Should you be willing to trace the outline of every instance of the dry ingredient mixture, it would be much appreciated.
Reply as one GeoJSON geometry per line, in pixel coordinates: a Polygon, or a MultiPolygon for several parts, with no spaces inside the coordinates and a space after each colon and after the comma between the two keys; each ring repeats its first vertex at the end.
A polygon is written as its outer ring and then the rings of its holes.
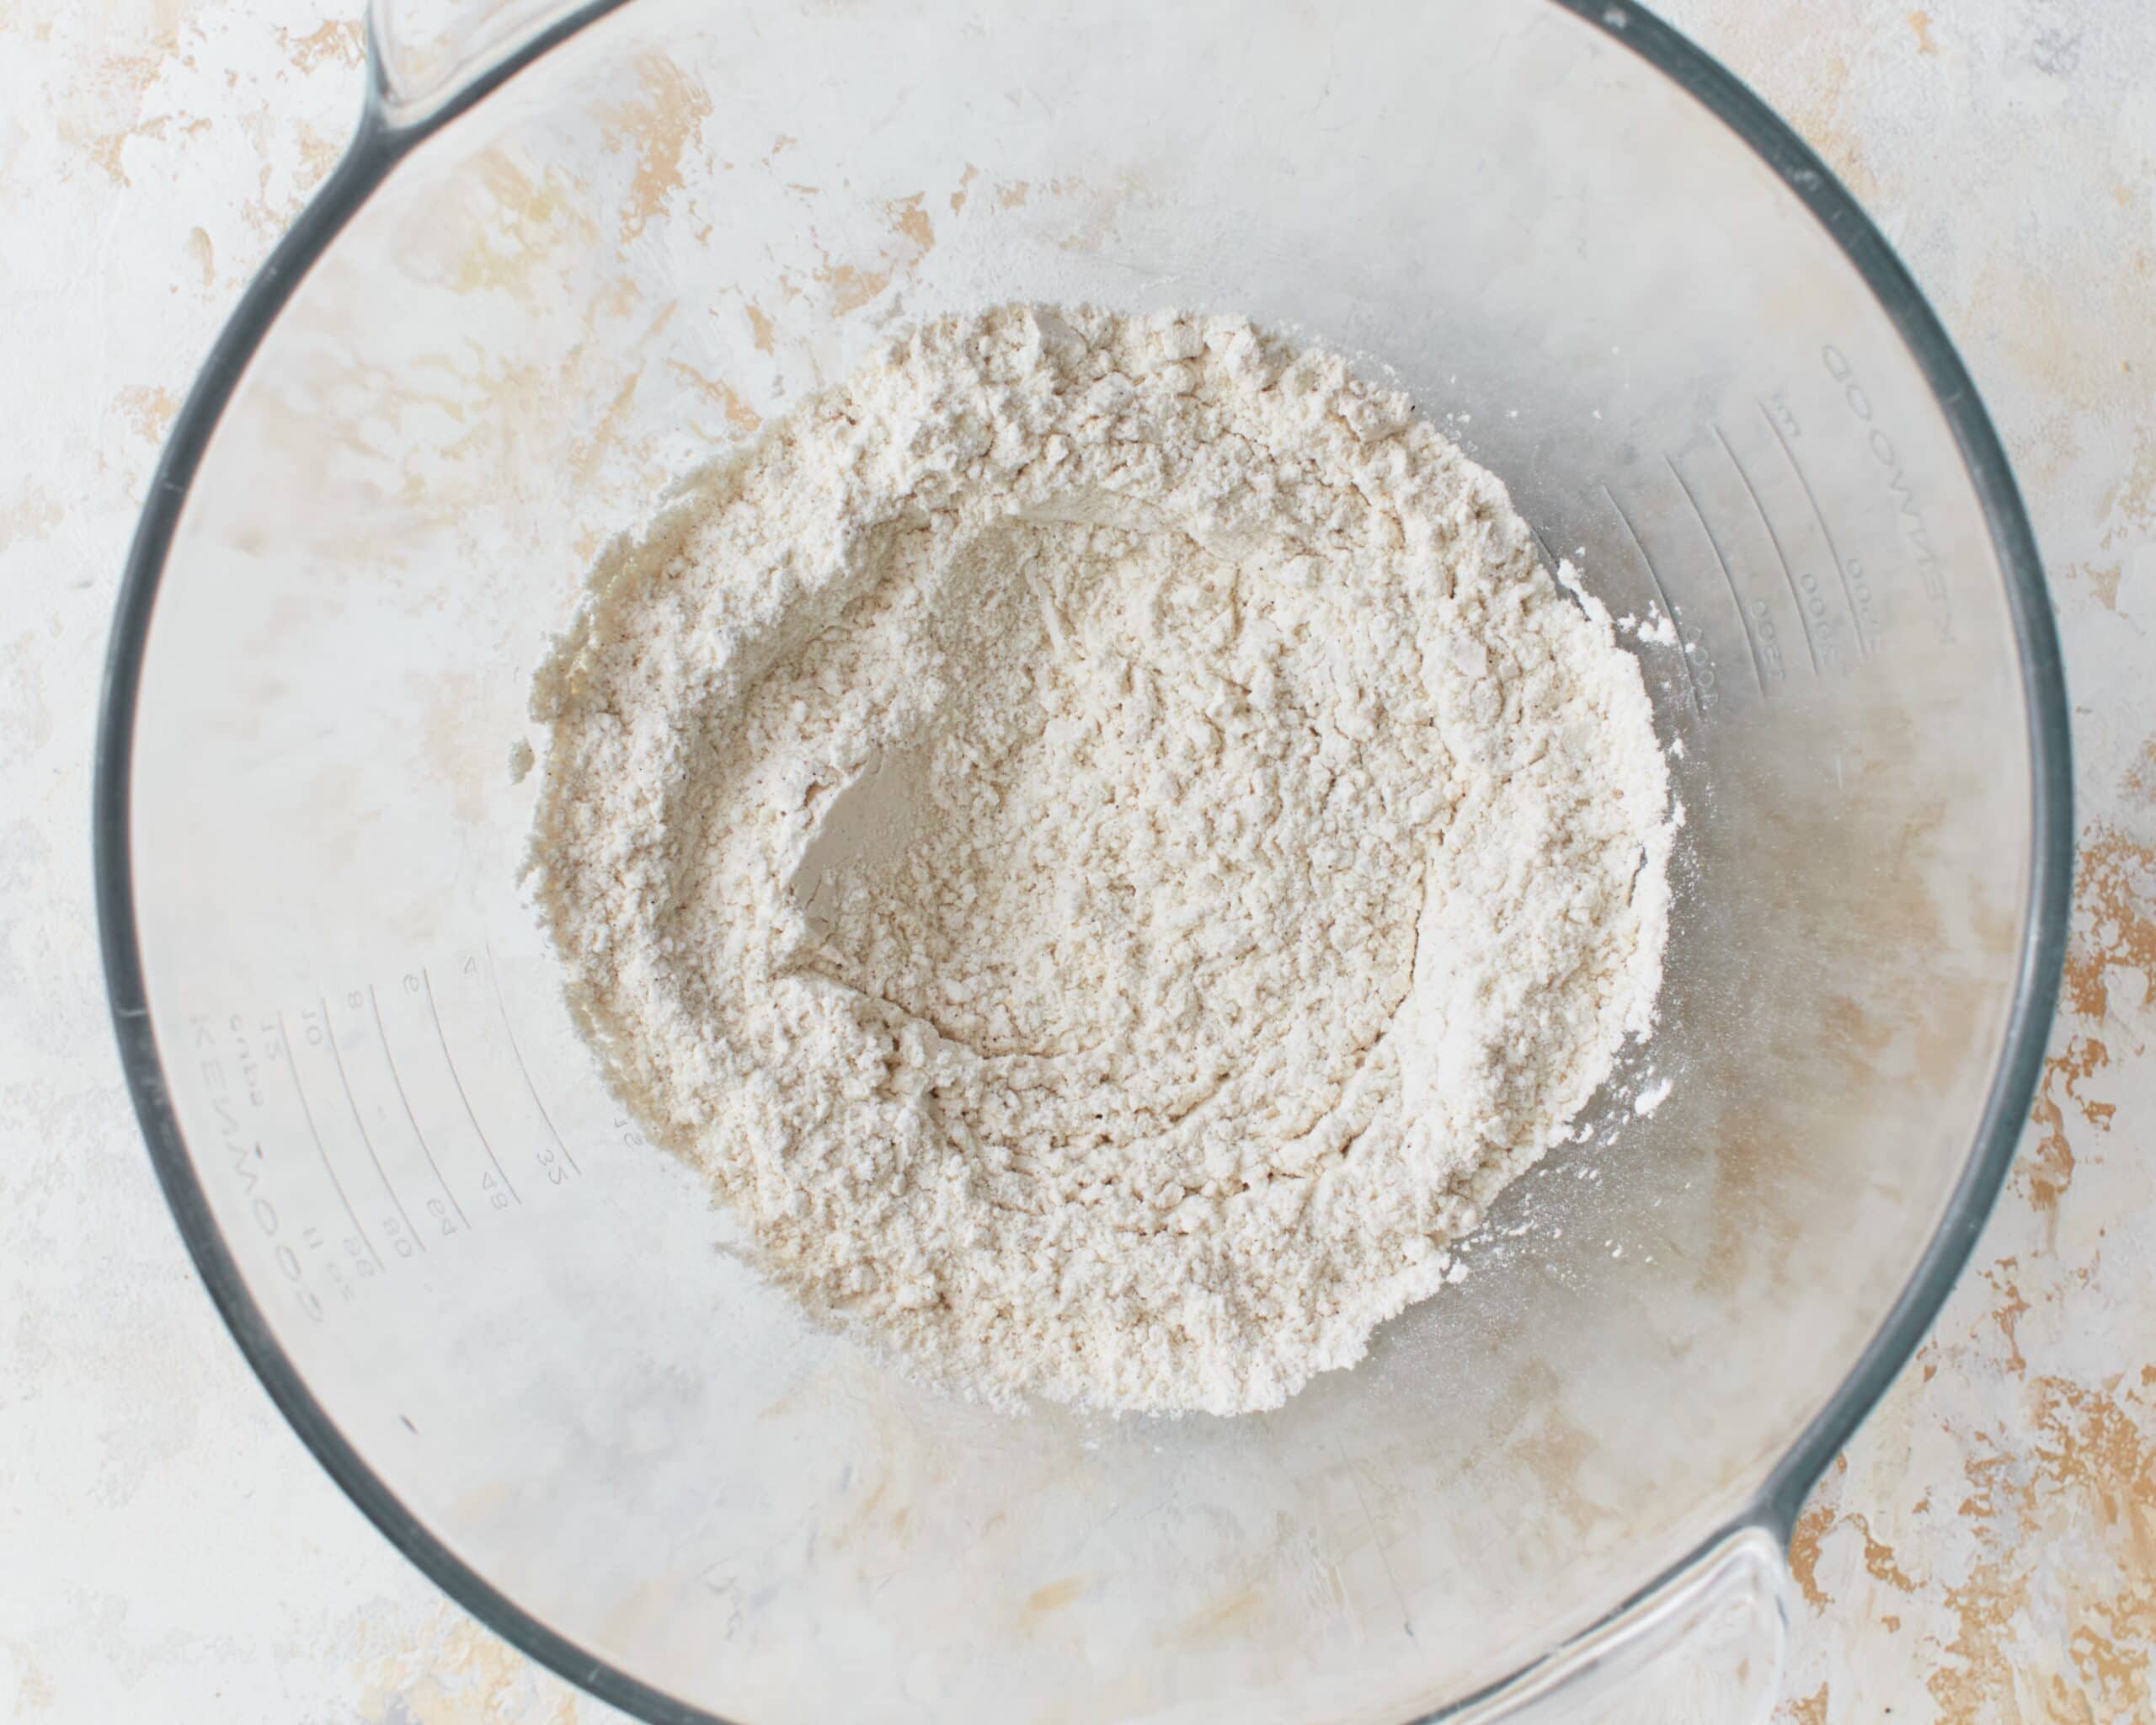
{"type": "Polygon", "coordinates": [[[786,1287],[935,1380],[1001,1402],[1037,1394],[1103,1409],[1234,1413],[1278,1406],[1319,1371],[1354,1363],[1379,1323],[1438,1287],[1491,1198],[1556,1140],[1652,1018],[1667,927],[1670,799],[1641,676],[1598,605],[1554,581],[1500,484],[1391,393],[1241,320],[1012,306],[926,325],[696,480],[647,532],[610,549],[534,696],[549,739],[532,854],[538,903],[567,968],[572,1000],[622,1094],[656,1137],[703,1169],[786,1287]]]}

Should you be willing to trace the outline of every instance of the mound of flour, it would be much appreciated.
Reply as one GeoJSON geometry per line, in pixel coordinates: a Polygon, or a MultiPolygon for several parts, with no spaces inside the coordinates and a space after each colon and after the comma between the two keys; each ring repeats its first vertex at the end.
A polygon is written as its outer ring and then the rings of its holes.
{"type": "Polygon", "coordinates": [[[571,998],[624,1098],[657,1138],[704,1170],[785,1286],[939,1381],[1004,1402],[1033,1393],[1108,1410],[1239,1412],[1276,1407],[1318,1371],[1354,1363],[1378,1324],[1442,1284],[1451,1242],[1560,1135],[1652,1017],[1668,920],[1668,790],[1640,675],[1598,606],[1560,590],[1499,485],[1394,395],[1238,320],[1012,307],[922,327],[693,483],[644,535],[610,549],[534,696],[549,737],[532,855],[538,902],[568,970],[571,998]]]}

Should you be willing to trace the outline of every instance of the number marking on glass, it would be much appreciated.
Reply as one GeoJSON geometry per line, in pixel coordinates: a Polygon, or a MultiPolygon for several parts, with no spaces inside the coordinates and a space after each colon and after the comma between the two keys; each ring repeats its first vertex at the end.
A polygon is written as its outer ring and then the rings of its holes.
{"type": "Polygon", "coordinates": [[[1781,656],[1771,619],[1765,616],[1763,603],[1748,610],[1738,590],[1726,555],[1694,494],[1671,458],[1664,457],[1664,463],[1686,500],[1705,538],[1736,607],[1747,644],[1758,694],[1766,698],[1769,656],[1769,652],[1777,677],[1784,675],[1781,656]]]}
{"type": "MultiPolygon", "coordinates": [[[[447,1205],[462,1227],[469,1227],[469,1220],[451,1188],[413,1110],[383,1023],[376,991],[371,983],[366,991],[383,1056],[404,1116],[447,1205]]],[[[428,1209],[440,1225],[440,1232],[446,1237],[459,1231],[451,1226],[440,1202],[430,1199],[428,1209]]]]}
{"type": "Polygon", "coordinates": [[[1870,590],[1860,562],[1844,557],[1835,542],[1829,523],[1784,427],[1764,400],[1758,408],[1806,498],[1835,569],[1854,623],[1854,633],[1860,660],[1870,658],[1877,647],[1878,625],[1870,590]]]}
{"type": "Polygon", "coordinates": [[[380,1254],[368,1237],[323,1144],[300,1077],[283,1013],[280,1011],[275,1017],[280,1047],[307,1129],[332,1188],[353,1227],[355,1236],[378,1269],[386,1268],[380,1254]]]}
{"type": "Polygon", "coordinates": [[[400,1257],[410,1258],[414,1249],[424,1252],[426,1248],[387,1175],[358,1107],[341,1055],[325,999],[319,999],[323,1040],[328,1050],[358,1133],[384,1188],[403,1225],[401,1233],[392,1224],[389,1231],[392,1250],[400,1257]]]}
{"type": "Polygon", "coordinates": [[[502,1194],[520,1205],[523,1200],[516,1193],[477,1116],[449,1048],[442,1022],[436,1005],[430,973],[424,965],[418,975],[439,1046],[461,1105],[501,1185],[498,1193],[490,1180],[483,1177],[482,1188],[489,1194],[490,1201],[496,1209],[503,1208],[502,1194]]]}
{"type": "Polygon", "coordinates": [[[1646,548],[1639,532],[1606,483],[1601,489],[1643,565],[1658,600],[1677,632],[1679,644],[1678,655],[1695,714],[1704,717],[1713,699],[1713,675],[1710,665],[1707,669],[1705,691],[1692,663],[1694,649],[1700,645],[1698,632],[1687,627],[1646,548]]]}
{"type": "Polygon", "coordinates": [[[1823,601],[1818,601],[1818,612],[1807,604],[1781,539],[1750,476],[1719,425],[1709,427],[1736,473],[1768,537],[1799,616],[1801,628],[1812,674],[1817,676],[1822,667],[1814,625],[1823,622],[1823,601]]]}
{"type": "MultiPolygon", "coordinates": [[[[498,1010],[513,1055],[528,1095],[569,1171],[580,1176],[581,1171],[553,1123],[539,1095],[515,1033],[489,946],[485,949],[486,968],[498,1010]]],[[[542,1146],[535,1152],[550,1183],[561,1184],[563,1178],[562,1169],[542,1146]]]]}
{"type": "Polygon", "coordinates": [[[1877,409],[1860,381],[1854,362],[1838,348],[1829,343],[1820,352],[1826,375],[1841,389],[1844,405],[1850,419],[1862,428],[1865,446],[1875,462],[1897,523],[1897,537],[1903,556],[1913,564],[1930,607],[1937,641],[1942,645],[1953,645],[1957,639],[1951,599],[1942,561],[1932,541],[1924,504],[1891,436],[1877,420],[1877,409]]]}

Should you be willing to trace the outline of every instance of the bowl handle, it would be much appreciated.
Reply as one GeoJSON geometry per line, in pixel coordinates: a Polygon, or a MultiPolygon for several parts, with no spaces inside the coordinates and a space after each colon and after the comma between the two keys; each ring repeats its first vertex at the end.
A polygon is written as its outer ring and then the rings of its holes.
{"type": "Polygon", "coordinates": [[[366,0],[369,118],[391,132],[422,130],[472,103],[520,67],[620,3],[620,0],[366,0]]]}
{"type": "Polygon", "coordinates": [[[1789,1574],[1781,1543],[1766,1529],[1752,1525],[1732,1532],[1705,1555],[1614,1617],[1499,1690],[1446,1719],[1446,1725],[1763,1725],[1777,1699],[1787,1626],[1785,1591],[1789,1574]]]}

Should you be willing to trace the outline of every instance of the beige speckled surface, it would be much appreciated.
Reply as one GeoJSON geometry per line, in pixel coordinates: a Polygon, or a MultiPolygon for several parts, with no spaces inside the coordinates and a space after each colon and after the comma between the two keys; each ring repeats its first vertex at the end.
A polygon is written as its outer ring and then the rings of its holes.
{"type": "MultiPolygon", "coordinates": [[[[9,339],[0,375],[0,1717],[13,1721],[571,1722],[612,1717],[466,1621],[363,1524],[269,1407],[195,1284],[137,1143],[113,1056],[91,950],[87,751],[104,633],[121,555],[165,425],[238,287],[336,153],[357,106],[359,33],[345,6],[311,0],[19,0],[0,16],[0,291],[9,339]]],[[[1814,1496],[1791,1552],[1798,1589],[1785,1721],[2037,1725],[2156,1717],[2156,1175],[2137,1151],[2156,1115],[2156,705],[2147,697],[2156,615],[2156,11],[2137,0],[1968,0],[1916,10],[1852,0],[1792,8],[1732,0],[1669,0],[1666,12],[1758,87],[1843,173],[1922,280],[1967,356],[2017,464],[2055,585],[2078,724],[2082,863],[2066,998],[2038,1106],[2009,1194],[1932,1339],[1814,1496]]]]}

